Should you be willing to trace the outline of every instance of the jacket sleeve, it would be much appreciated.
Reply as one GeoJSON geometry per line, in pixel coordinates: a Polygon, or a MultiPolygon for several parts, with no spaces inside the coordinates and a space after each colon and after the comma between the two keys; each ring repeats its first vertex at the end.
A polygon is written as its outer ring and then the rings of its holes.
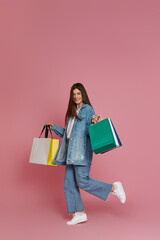
{"type": "Polygon", "coordinates": [[[87,118],[87,134],[89,137],[89,132],[88,127],[94,123],[91,123],[91,118],[92,120],[93,115],[95,115],[95,112],[93,108],[89,111],[87,118]]]}
{"type": "Polygon", "coordinates": [[[55,134],[62,138],[64,134],[65,130],[65,128],[63,128],[55,124],[53,124],[51,130],[55,132],[55,134]]]}

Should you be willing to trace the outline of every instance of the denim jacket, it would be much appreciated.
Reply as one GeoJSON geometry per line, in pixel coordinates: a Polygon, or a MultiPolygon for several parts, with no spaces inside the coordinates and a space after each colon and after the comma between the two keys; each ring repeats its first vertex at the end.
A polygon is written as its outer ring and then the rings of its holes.
{"type": "Polygon", "coordinates": [[[69,140],[68,147],[67,146],[67,129],[68,123],[72,116],[70,116],[68,120],[65,128],[60,127],[55,124],[53,124],[51,130],[55,132],[56,134],[62,138],[62,140],[59,147],[56,155],[52,163],[54,163],[60,165],[72,164],[77,165],[83,165],[90,166],[92,162],[93,152],[91,146],[90,138],[89,134],[88,127],[91,123],[92,116],[96,114],[93,108],[88,104],[83,103],[78,115],[82,120],[80,121],[76,119],[75,119],[69,140]]]}

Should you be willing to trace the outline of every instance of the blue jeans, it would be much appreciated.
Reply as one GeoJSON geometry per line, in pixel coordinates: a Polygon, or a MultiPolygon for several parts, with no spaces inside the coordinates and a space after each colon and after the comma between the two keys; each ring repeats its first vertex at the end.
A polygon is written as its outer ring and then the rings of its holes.
{"type": "Polygon", "coordinates": [[[68,213],[70,213],[80,211],[84,211],[84,209],[82,201],[80,194],[79,188],[103,200],[106,200],[112,188],[112,184],[110,184],[90,178],[89,175],[90,170],[90,166],[79,165],[75,165],[71,164],[72,165],[66,165],[64,183],[64,191],[67,205],[67,209],[68,213]]]}

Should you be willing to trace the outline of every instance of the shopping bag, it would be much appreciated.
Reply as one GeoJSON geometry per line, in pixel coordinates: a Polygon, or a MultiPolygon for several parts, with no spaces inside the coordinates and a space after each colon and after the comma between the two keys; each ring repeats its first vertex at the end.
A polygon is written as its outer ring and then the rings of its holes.
{"type": "Polygon", "coordinates": [[[31,152],[30,156],[29,163],[33,163],[46,165],[57,166],[57,165],[52,163],[57,153],[59,146],[59,140],[57,139],[53,139],[52,133],[50,128],[49,128],[51,136],[51,138],[48,138],[48,125],[44,125],[44,126],[39,137],[39,138],[34,138],[33,141],[31,152]],[[45,128],[45,138],[41,138],[43,132],[45,128]]]}
{"type": "Polygon", "coordinates": [[[88,127],[91,143],[92,149],[95,154],[104,153],[116,148],[122,146],[122,144],[120,140],[113,124],[110,118],[106,118],[94,124],[92,124],[89,126],[88,127]]]}

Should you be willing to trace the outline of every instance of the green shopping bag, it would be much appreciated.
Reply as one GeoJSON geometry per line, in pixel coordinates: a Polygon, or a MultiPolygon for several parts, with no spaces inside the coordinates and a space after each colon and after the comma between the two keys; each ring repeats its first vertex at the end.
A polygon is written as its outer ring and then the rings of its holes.
{"type": "Polygon", "coordinates": [[[95,154],[104,153],[116,148],[122,146],[122,144],[114,127],[112,122],[110,118],[108,118],[101,120],[101,121],[94,124],[92,124],[88,127],[91,143],[92,149],[95,154]]]}

